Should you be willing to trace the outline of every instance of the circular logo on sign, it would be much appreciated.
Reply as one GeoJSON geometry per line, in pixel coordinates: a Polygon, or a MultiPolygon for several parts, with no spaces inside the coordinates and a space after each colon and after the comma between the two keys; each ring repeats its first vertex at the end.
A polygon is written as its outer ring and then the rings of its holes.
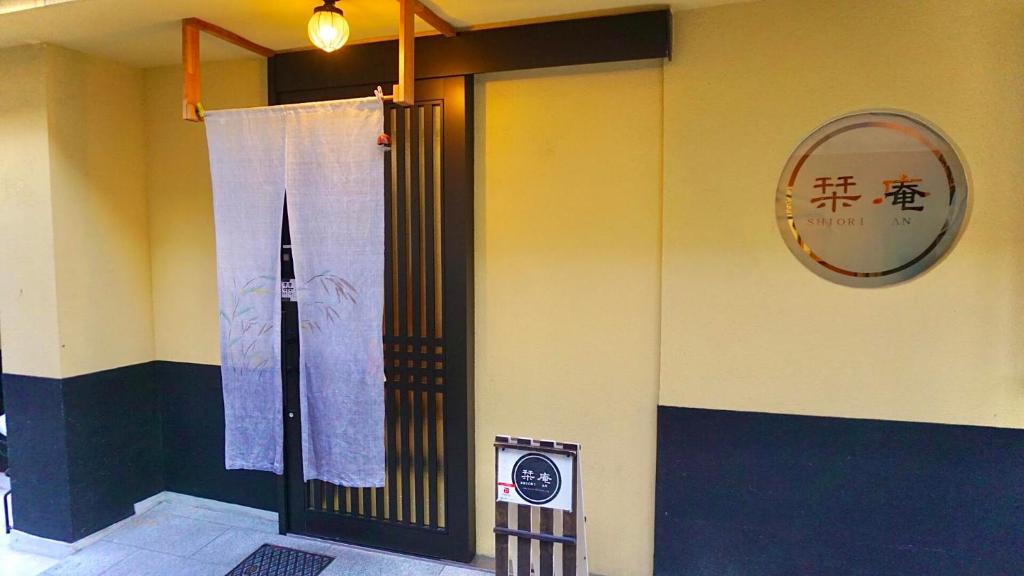
{"type": "Polygon", "coordinates": [[[513,484],[518,495],[524,500],[532,504],[539,505],[547,504],[556,498],[561,487],[561,477],[557,467],[551,459],[545,455],[537,453],[529,453],[520,457],[513,466],[513,484]]]}
{"type": "Polygon", "coordinates": [[[862,287],[884,286],[907,280],[930,268],[954,245],[963,224],[968,206],[968,181],[962,161],[948,139],[922,121],[900,113],[867,112],[851,114],[825,124],[810,135],[795,149],[780,177],[776,195],[776,215],[780,231],[789,249],[805,266],[823,278],[844,285],[862,287]]]}

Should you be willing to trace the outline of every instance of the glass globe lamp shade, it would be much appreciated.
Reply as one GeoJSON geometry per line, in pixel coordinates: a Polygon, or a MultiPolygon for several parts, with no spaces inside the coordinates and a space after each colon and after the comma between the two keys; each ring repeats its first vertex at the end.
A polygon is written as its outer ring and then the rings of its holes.
{"type": "Polygon", "coordinates": [[[335,7],[333,2],[326,2],[324,6],[316,8],[308,24],[308,34],[310,39],[315,46],[329,53],[341,48],[348,40],[350,33],[350,27],[341,10],[335,7]]]}

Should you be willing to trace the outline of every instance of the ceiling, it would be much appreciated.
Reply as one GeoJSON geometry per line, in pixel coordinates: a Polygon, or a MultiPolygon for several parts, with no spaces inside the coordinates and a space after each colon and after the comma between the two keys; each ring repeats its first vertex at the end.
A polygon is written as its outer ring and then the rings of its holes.
{"type": "MultiPolygon", "coordinates": [[[[55,44],[139,67],[180,64],[180,19],[188,17],[198,17],[226,28],[258,43],[279,51],[309,47],[305,27],[313,7],[321,3],[317,0],[0,0],[0,47],[42,42],[55,44]]],[[[605,10],[653,6],[643,0],[422,0],[457,27],[463,27],[605,10]]],[[[338,0],[352,26],[352,42],[393,36],[397,33],[398,2],[394,0],[338,0]]],[[[212,37],[203,36],[202,56],[204,60],[221,60],[256,56],[212,37]]],[[[734,2],[739,0],[673,0],[670,5],[676,10],[734,2]]],[[[418,30],[429,31],[429,27],[417,19],[418,30]]]]}

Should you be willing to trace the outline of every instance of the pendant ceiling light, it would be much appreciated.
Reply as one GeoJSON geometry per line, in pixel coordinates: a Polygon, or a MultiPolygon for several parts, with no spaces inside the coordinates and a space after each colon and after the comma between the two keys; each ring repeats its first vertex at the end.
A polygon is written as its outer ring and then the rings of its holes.
{"type": "Polygon", "coordinates": [[[324,5],[315,8],[308,24],[308,35],[313,44],[328,53],[332,52],[342,47],[348,40],[350,33],[349,25],[341,9],[335,6],[337,0],[324,0],[324,5]]]}

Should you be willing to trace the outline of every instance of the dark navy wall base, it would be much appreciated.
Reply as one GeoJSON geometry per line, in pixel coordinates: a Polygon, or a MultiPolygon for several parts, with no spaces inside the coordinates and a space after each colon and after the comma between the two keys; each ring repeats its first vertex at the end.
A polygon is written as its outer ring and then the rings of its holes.
{"type": "Polygon", "coordinates": [[[72,542],[131,515],[133,504],[163,490],[163,474],[159,400],[149,363],[64,379],[39,378],[10,375],[3,375],[9,429],[12,487],[17,499],[17,529],[46,538],[72,542]]]}
{"type": "Polygon", "coordinates": [[[764,414],[667,407],[659,407],[656,499],[655,574],[660,575],[708,576],[713,575],[943,576],[1024,574],[1024,430],[918,423],[764,414]]]}
{"type": "Polygon", "coordinates": [[[162,396],[164,451],[164,470],[167,490],[272,511],[277,511],[278,479],[273,473],[253,471],[225,470],[224,465],[224,411],[220,367],[215,365],[206,365],[172,362],[154,362],[154,371],[162,396]]]}
{"type": "Polygon", "coordinates": [[[272,473],[224,470],[224,414],[219,367],[171,362],[153,362],[65,379],[42,378],[3,374],[3,383],[9,430],[10,473],[17,506],[16,529],[33,535],[66,542],[76,541],[133,514],[135,503],[166,490],[269,510],[277,510],[278,480],[272,473]]]}
{"type": "Polygon", "coordinates": [[[67,455],[62,382],[58,379],[28,377],[4,374],[3,379],[8,429],[8,444],[12,490],[16,493],[18,504],[16,528],[41,537],[69,542],[74,541],[72,523],[69,462],[67,455]]]}

